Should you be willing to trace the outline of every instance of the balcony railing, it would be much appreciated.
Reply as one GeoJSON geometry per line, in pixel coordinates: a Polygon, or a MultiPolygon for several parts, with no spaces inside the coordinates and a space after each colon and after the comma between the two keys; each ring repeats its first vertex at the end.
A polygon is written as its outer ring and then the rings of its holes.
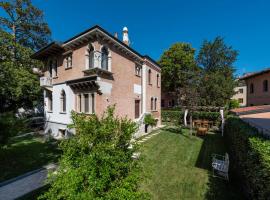
{"type": "Polygon", "coordinates": [[[52,86],[52,78],[50,77],[41,77],[40,80],[40,86],[43,87],[48,87],[52,86]]]}

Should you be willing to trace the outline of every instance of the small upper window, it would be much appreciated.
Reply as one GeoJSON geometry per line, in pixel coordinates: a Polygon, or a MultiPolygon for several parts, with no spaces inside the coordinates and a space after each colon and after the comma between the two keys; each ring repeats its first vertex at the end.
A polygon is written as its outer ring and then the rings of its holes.
{"type": "Polygon", "coordinates": [[[140,66],[136,64],[135,67],[135,75],[137,76],[141,76],[141,66],[140,66]]]}
{"type": "Polygon", "coordinates": [[[72,67],[72,54],[68,54],[65,58],[65,68],[67,69],[72,67]]]}
{"type": "Polygon", "coordinates": [[[101,68],[105,70],[108,70],[108,59],[109,53],[107,47],[102,47],[101,52],[102,53],[101,58],[101,68]]]}
{"type": "Polygon", "coordinates": [[[159,82],[160,82],[159,78],[159,74],[157,74],[157,87],[160,87],[159,82]]]}
{"type": "Polygon", "coordinates": [[[241,93],[243,93],[243,89],[239,89],[239,93],[243,94],[241,93]]]}
{"type": "Polygon", "coordinates": [[[264,80],[263,83],[263,91],[266,92],[268,91],[268,80],[264,80]]]}
{"type": "Polygon", "coordinates": [[[253,94],[254,92],[254,84],[252,82],[250,85],[250,93],[253,94]]]}
{"type": "Polygon", "coordinates": [[[89,69],[94,68],[94,49],[92,45],[90,44],[88,48],[88,54],[89,58],[88,56],[89,62],[89,66],[88,67],[89,69]]]}
{"type": "Polygon", "coordinates": [[[148,73],[148,84],[151,84],[151,78],[152,74],[151,76],[151,70],[149,68],[148,73]]]}

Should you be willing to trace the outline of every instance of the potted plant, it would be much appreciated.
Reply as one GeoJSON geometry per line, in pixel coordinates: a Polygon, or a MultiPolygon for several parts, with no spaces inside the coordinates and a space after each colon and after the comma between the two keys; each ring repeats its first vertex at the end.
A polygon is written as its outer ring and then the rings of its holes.
{"type": "Polygon", "coordinates": [[[155,118],[154,120],[154,118],[151,114],[147,114],[147,116],[146,114],[144,119],[145,129],[145,133],[148,133],[148,127],[151,126],[151,127],[156,126],[157,122],[155,118]]]}

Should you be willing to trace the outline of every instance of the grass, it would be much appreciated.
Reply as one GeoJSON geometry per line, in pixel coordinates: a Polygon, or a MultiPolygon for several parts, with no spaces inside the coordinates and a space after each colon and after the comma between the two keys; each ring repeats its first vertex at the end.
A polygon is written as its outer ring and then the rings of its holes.
{"type": "Polygon", "coordinates": [[[217,199],[222,200],[243,199],[235,183],[229,182],[216,178],[212,178],[211,165],[211,154],[215,153],[224,155],[226,151],[226,147],[224,143],[224,138],[217,134],[209,134],[203,138],[189,135],[189,130],[185,129],[181,130],[178,128],[168,127],[161,130],[161,133],[145,142],[142,147],[143,172],[145,177],[140,186],[141,190],[150,193],[153,199],[171,200],[178,199],[194,199],[198,200],[203,199],[217,199]]]}
{"type": "Polygon", "coordinates": [[[29,135],[20,138],[12,139],[7,146],[0,150],[0,182],[10,179],[36,169],[38,169],[44,165],[52,162],[56,162],[61,152],[58,148],[58,141],[46,141],[42,136],[35,136],[29,135]]]}

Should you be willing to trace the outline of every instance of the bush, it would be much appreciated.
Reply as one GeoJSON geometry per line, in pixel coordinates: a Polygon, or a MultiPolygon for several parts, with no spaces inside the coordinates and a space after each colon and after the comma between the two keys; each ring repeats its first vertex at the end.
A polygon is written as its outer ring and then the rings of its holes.
{"type": "Polygon", "coordinates": [[[157,122],[155,118],[150,114],[146,114],[148,115],[145,115],[144,122],[144,124],[152,126],[156,126],[157,122]]]}
{"type": "Polygon", "coordinates": [[[232,116],[227,119],[225,126],[225,134],[227,142],[229,146],[230,152],[230,173],[240,181],[246,194],[247,194],[250,199],[269,199],[270,193],[270,141],[262,137],[255,128],[251,127],[240,119],[232,116]]]}
{"type": "MultiPolygon", "coordinates": [[[[162,110],[161,113],[162,121],[165,122],[171,122],[178,125],[179,124],[183,124],[184,118],[184,113],[183,111],[167,110],[162,110]]],[[[200,111],[198,112],[193,112],[192,116],[194,121],[194,119],[203,119],[212,121],[216,123],[220,122],[221,118],[220,117],[220,113],[218,112],[210,112],[200,111]]],[[[187,119],[188,121],[188,116],[187,119]]]]}
{"type": "Polygon", "coordinates": [[[12,113],[3,113],[1,114],[0,115],[0,148],[6,144],[7,144],[9,138],[13,136],[16,136],[18,133],[23,132],[28,130],[27,126],[26,121],[25,119],[16,118],[14,114],[12,113]]]}
{"type": "Polygon", "coordinates": [[[97,199],[101,200],[120,199],[148,199],[146,194],[137,191],[140,171],[139,161],[131,158],[132,154],[136,151],[136,147],[130,149],[129,147],[132,136],[136,130],[136,124],[130,120],[114,117],[114,108],[110,107],[100,119],[95,115],[88,116],[83,114],[78,114],[72,113],[73,124],[71,127],[75,128],[76,132],[75,136],[67,140],[62,141],[60,146],[63,152],[60,162],[59,169],[56,175],[51,176],[52,185],[47,193],[40,197],[42,199],[97,199]]]}
{"type": "Polygon", "coordinates": [[[241,107],[240,106],[239,101],[235,99],[231,99],[229,102],[229,109],[233,109],[241,107]]]}

